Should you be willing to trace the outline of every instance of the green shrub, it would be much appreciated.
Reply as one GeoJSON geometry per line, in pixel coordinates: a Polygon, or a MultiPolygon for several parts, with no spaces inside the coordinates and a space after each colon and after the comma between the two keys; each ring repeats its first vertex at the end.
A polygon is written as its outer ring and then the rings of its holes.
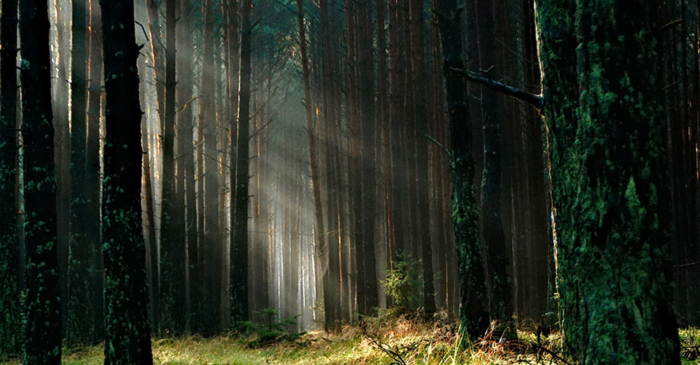
{"type": "Polygon", "coordinates": [[[393,262],[393,266],[387,269],[386,280],[381,281],[385,293],[393,298],[395,306],[410,310],[417,310],[421,307],[423,298],[423,277],[421,269],[421,261],[415,259],[409,254],[404,254],[400,253],[397,260],[393,262]]]}

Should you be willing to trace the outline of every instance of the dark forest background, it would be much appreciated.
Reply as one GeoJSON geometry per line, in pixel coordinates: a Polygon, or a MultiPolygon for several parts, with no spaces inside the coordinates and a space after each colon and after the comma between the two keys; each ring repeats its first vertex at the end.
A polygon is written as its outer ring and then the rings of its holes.
{"type": "MultiPolygon", "coordinates": [[[[677,348],[667,328],[698,325],[700,266],[700,109],[700,4],[685,0],[632,1],[436,0],[154,0],[120,1],[74,0],[30,1],[2,0],[0,187],[0,354],[19,354],[23,343],[87,344],[135,339],[188,334],[216,335],[236,330],[263,310],[273,307],[281,320],[295,317],[295,330],[321,328],[331,331],[387,308],[460,318],[464,334],[477,339],[490,326],[506,336],[516,328],[548,331],[562,328],[582,359],[605,355],[609,344],[592,344],[588,332],[619,339],[633,336],[632,353],[661,338],[677,348]],[[385,289],[387,280],[408,265],[419,275],[408,299],[385,289]],[[116,322],[138,320],[143,324],[115,337],[116,322]],[[109,88],[129,73],[129,89],[109,88]],[[129,171],[131,189],[115,183],[129,171]],[[620,318],[610,327],[603,324],[611,312],[620,318]],[[109,229],[126,216],[122,230],[109,229]]],[[[623,355],[627,345],[609,345],[623,355]]]]}

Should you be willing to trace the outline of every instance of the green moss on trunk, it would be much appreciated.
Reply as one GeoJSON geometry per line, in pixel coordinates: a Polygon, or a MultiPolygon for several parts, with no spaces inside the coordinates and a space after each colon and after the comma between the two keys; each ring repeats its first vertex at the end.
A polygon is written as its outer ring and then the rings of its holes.
{"type": "Polygon", "coordinates": [[[540,54],[544,76],[544,92],[550,137],[554,207],[556,211],[557,250],[563,327],[568,345],[581,363],[680,364],[678,338],[671,300],[671,275],[668,254],[668,201],[662,180],[665,137],[658,83],[654,72],[658,63],[656,10],[652,2],[640,1],[539,1],[538,16],[541,43],[540,54]]]}

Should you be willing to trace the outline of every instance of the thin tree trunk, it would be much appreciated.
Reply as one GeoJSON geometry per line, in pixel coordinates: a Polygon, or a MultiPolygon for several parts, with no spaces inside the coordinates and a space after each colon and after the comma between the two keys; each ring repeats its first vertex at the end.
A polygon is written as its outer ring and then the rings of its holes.
{"type": "Polygon", "coordinates": [[[237,152],[236,193],[235,197],[236,203],[235,220],[233,230],[234,236],[231,249],[232,266],[231,275],[231,291],[232,295],[231,308],[231,324],[235,325],[248,318],[248,295],[247,290],[248,274],[248,212],[249,194],[248,190],[249,182],[249,139],[251,84],[251,38],[252,28],[251,19],[252,5],[251,0],[241,0],[241,62],[240,95],[237,152]]]}

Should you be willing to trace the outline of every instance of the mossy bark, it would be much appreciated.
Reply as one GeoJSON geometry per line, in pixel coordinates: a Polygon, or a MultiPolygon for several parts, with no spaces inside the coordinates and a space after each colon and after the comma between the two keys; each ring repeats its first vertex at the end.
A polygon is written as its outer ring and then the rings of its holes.
{"type": "Polygon", "coordinates": [[[473,339],[484,334],[489,325],[489,315],[479,231],[479,212],[476,197],[476,187],[474,183],[474,171],[475,161],[472,151],[472,130],[467,99],[467,88],[464,79],[452,76],[449,70],[453,68],[465,68],[462,56],[462,43],[460,15],[456,0],[439,0],[440,24],[449,113],[449,119],[452,150],[453,216],[455,239],[458,254],[459,276],[461,284],[461,305],[460,309],[461,331],[473,339]]]}
{"type": "Polygon", "coordinates": [[[563,328],[569,348],[581,363],[658,364],[679,364],[679,342],[671,300],[672,290],[670,264],[668,256],[668,195],[663,185],[666,135],[662,119],[659,82],[655,71],[658,65],[658,27],[654,3],[643,1],[558,1],[538,2],[538,19],[546,114],[550,135],[553,193],[556,224],[559,279],[563,328]]]}
{"type": "Polygon", "coordinates": [[[104,151],[103,250],[105,269],[105,300],[106,304],[105,323],[106,330],[105,351],[105,365],[152,365],[152,360],[148,314],[148,285],[146,280],[145,259],[146,250],[141,222],[141,190],[142,150],[140,129],[142,114],[139,102],[139,80],[136,61],[139,54],[139,47],[135,44],[134,6],[132,1],[101,0],[104,44],[103,45],[106,98],[106,142],[104,151]]]}
{"type": "Polygon", "coordinates": [[[26,219],[24,225],[27,256],[25,278],[26,282],[24,363],[28,365],[61,364],[61,325],[57,246],[56,201],[56,186],[54,158],[54,130],[52,122],[49,35],[48,5],[46,1],[29,0],[20,2],[20,19],[19,26],[22,52],[21,71],[23,117],[22,132],[24,151],[24,186],[26,219]]]}

